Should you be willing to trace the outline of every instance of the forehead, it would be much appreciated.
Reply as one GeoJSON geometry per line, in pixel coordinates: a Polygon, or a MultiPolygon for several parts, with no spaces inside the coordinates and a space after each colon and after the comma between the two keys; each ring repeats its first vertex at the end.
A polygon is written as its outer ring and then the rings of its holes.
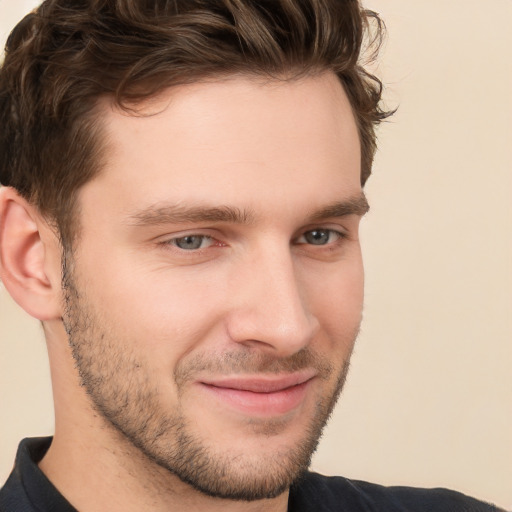
{"type": "Polygon", "coordinates": [[[348,99],[335,74],[326,73],[293,81],[264,81],[243,77],[235,77],[173,88],[144,103],[136,116],[105,104],[101,106],[107,144],[104,171],[84,189],[93,188],[98,194],[100,185],[105,193],[122,200],[126,209],[144,199],[149,205],[164,201],[196,202],[218,200],[230,204],[258,202],[264,197],[276,196],[282,203],[285,197],[301,194],[306,190],[334,187],[333,194],[355,195],[360,187],[360,147],[357,129],[348,99]]]}

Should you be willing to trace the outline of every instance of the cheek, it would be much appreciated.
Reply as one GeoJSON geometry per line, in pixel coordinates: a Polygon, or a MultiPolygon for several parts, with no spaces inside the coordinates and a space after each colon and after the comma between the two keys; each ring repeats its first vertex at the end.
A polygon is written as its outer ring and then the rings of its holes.
{"type": "Polygon", "coordinates": [[[307,280],[307,294],[311,311],[318,320],[322,328],[334,342],[351,343],[358,330],[362,315],[364,288],[364,277],[361,259],[355,259],[349,263],[334,265],[330,268],[324,268],[321,275],[310,274],[307,280]]]}
{"type": "Polygon", "coordinates": [[[82,275],[95,275],[95,280],[80,279],[86,282],[85,294],[103,318],[105,325],[126,343],[131,345],[141,356],[147,354],[158,364],[172,364],[186,353],[192,350],[208,336],[217,336],[220,329],[222,314],[222,283],[227,280],[191,269],[187,272],[173,268],[150,268],[142,264],[135,264],[125,256],[102,260],[102,264],[94,263],[82,268],[82,275]]]}

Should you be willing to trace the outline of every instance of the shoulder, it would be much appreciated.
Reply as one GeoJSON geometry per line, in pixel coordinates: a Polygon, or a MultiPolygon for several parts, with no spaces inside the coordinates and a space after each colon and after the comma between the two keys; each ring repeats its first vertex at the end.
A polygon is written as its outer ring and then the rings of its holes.
{"type": "Polygon", "coordinates": [[[341,477],[328,477],[313,473],[308,473],[292,487],[290,495],[290,512],[299,512],[310,510],[326,512],[346,510],[368,512],[499,512],[495,506],[485,503],[451,490],[438,488],[434,489],[425,489],[399,486],[393,487],[388,487],[361,481],[352,480],[341,477]]]}

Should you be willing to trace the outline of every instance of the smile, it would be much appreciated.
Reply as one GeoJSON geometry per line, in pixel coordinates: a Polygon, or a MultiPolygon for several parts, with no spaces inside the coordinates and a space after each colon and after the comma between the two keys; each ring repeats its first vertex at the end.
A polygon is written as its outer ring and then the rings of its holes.
{"type": "Polygon", "coordinates": [[[231,408],[235,408],[245,414],[268,417],[285,414],[299,407],[304,401],[308,390],[315,376],[314,372],[308,371],[270,378],[256,377],[232,377],[209,381],[203,381],[199,383],[205,391],[210,394],[223,404],[231,408]]]}

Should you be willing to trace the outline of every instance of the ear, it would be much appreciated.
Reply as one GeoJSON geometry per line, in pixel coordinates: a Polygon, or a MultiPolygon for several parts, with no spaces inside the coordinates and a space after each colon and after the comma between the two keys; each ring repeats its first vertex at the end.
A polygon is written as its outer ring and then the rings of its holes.
{"type": "Polygon", "coordinates": [[[0,192],[0,279],[14,300],[30,315],[42,321],[54,320],[61,317],[61,292],[60,247],[57,236],[44,220],[37,210],[24,199],[12,187],[1,187],[0,192]]]}

